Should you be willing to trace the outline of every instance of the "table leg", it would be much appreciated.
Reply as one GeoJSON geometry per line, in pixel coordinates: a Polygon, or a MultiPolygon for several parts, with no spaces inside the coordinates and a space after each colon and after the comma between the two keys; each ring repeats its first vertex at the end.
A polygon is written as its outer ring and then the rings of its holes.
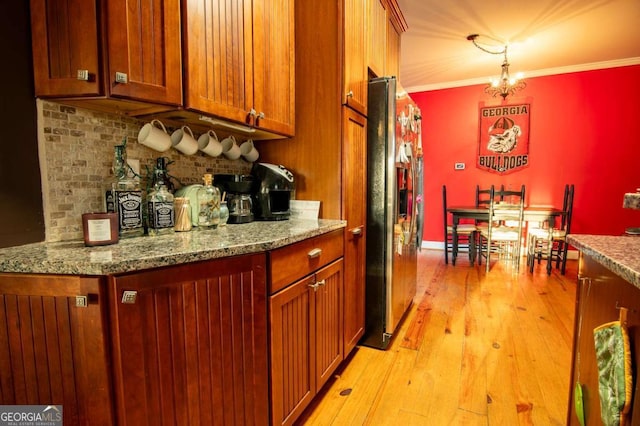
{"type": "Polygon", "coordinates": [[[453,221],[452,232],[453,236],[452,253],[452,264],[455,265],[457,257],[458,249],[458,241],[457,226],[459,222],[459,218],[455,215],[453,215],[453,221]]]}

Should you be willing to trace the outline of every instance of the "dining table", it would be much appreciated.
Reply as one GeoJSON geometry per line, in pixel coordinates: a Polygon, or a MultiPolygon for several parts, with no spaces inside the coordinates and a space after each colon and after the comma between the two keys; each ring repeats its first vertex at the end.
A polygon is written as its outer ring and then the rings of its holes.
{"type": "MultiPolygon", "coordinates": [[[[489,209],[484,207],[470,206],[452,206],[447,208],[447,212],[452,215],[453,246],[452,255],[452,263],[455,265],[457,255],[458,243],[457,227],[461,219],[470,219],[488,222],[489,218],[489,209]]],[[[548,222],[549,226],[553,226],[557,217],[563,216],[566,213],[561,209],[551,206],[540,206],[534,205],[524,207],[524,216],[523,220],[526,222],[534,222],[539,223],[548,222]]]]}

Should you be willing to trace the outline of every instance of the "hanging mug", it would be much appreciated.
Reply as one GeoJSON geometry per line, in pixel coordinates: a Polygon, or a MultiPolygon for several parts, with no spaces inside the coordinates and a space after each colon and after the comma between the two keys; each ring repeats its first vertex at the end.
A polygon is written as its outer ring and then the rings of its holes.
{"type": "Polygon", "coordinates": [[[185,125],[173,132],[171,139],[173,147],[179,151],[187,155],[191,155],[195,154],[198,150],[198,141],[196,141],[190,128],[185,125]]]}
{"type": "Polygon", "coordinates": [[[199,150],[213,157],[219,156],[222,152],[223,147],[218,138],[216,134],[213,130],[209,130],[208,132],[201,135],[198,140],[198,144],[199,150]]]}
{"type": "Polygon", "coordinates": [[[223,149],[223,153],[228,159],[233,160],[237,160],[241,154],[239,146],[236,144],[236,140],[234,136],[230,135],[221,142],[223,149]]]}
{"type": "Polygon", "coordinates": [[[259,158],[259,154],[256,148],[255,148],[253,140],[249,139],[240,145],[241,156],[242,155],[246,161],[250,162],[254,162],[259,158]]]}
{"type": "Polygon", "coordinates": [[[138,142],[141,144],[160,152],[164,152],[170,148],[172,144],[171,138],[167,132],[166,129],[160,120],[154,119],[150,122],[145,124],[140,130],[138,134],[138,142]],[[161,126],[159,128],[155,125],[161,126]]]}

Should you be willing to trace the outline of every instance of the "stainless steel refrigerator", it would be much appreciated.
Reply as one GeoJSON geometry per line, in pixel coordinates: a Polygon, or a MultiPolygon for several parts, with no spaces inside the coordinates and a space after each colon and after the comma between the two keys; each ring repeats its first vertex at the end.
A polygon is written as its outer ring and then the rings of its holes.
{"type": "Polygon", "coordinates": [[[417,204],[415,160],[412,143],[405,137],[403,117],[399,116],[396,106],[396,80],[393,76],[373,79],[369,82],[368,91],[367,176],[368,183],[367,210],[366,279],[366,319],[365,332],[361,344],[382,349],[387,348],[399,324],[409,309],[416,291],[417,264],[416,260],[417,204]]]}

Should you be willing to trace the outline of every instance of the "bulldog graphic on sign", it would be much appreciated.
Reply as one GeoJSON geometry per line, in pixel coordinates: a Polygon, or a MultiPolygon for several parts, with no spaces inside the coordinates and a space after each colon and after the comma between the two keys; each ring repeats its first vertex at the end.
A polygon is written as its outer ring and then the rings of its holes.
{"type": "Polygon", "coordinates": [[[488,107],[480,106],[480,129],[477,168],[500,174],[507,174],[523,168],[528,165],[529,122],[530,104],[521,104],[519,105],[504,105],[488,107]]]}

